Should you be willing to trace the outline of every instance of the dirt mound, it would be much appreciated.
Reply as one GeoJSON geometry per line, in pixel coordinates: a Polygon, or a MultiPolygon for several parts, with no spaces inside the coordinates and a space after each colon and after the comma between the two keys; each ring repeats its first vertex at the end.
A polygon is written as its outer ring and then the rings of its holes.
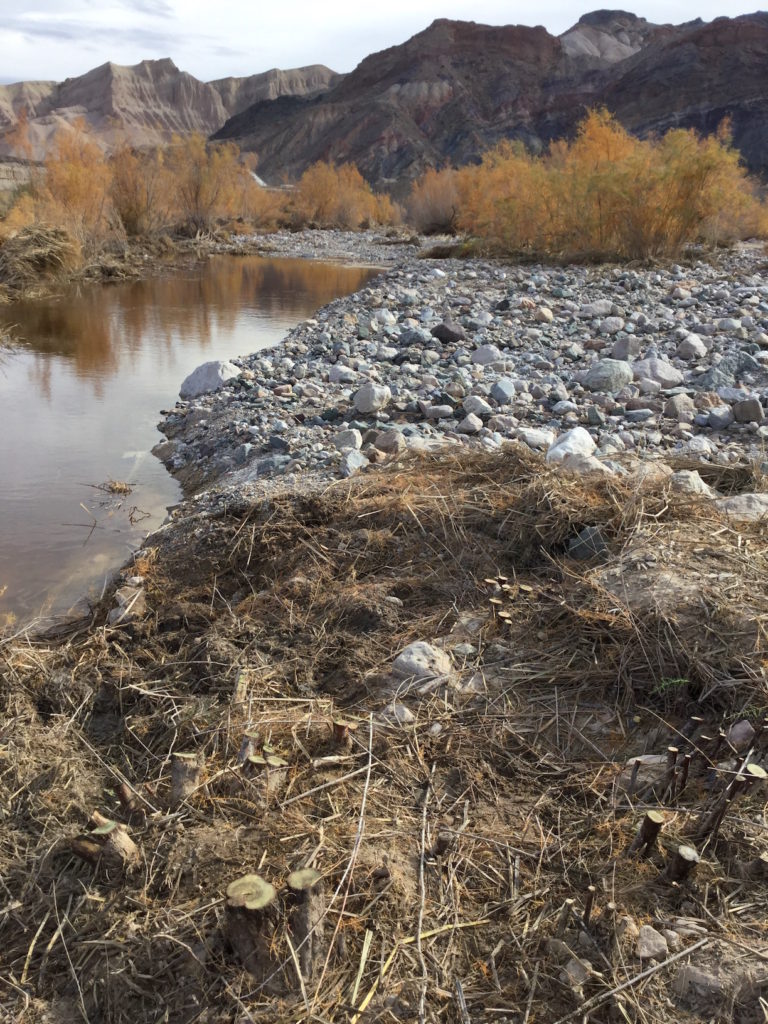
{"type": "MultiPolygon", "coordinates": [[[[148,613],[122,629],[106,626],[108,606],[58,638],[8,638],[0,644],[0,761],[3,826],[0,839],[3,1005],[14,1020],[167,1021],[580,1020],[699,1021],[702,984],[721,986],[705,999],[707,1019],[759,1020],[767,890],[758,761],[764,756],[767,537],[759,522],[733,527],[707,499],[674,496],[661,478],[583,479],[548,467],[526,449],[510,446],[500,455],[426,458],[334,484],[323,491],[249,502],[231,491],[201,497],[152,539],[125,575],[142,575],[148,613]],[[611,588],[611,573],[621,564],[630,579],[696,572],[697,603],[648,599],[644,587],[611,588]],[[450,654],[451,670],[438,678],[393,676],[392,659],[417,640],[450,654]],[[567,546],[586,527],[598,528],[605,544],[593,562],[574,561],[567,546]],[[629,849],[646,812],[662,808],[665,825],[640,858],[629,849]],[[656,961],[637,958],[637,926],[652,926],[667,950],[656,961]],[[694,845],[700,862],[690,876],[677,848],[694,845]]],[[[721,493],[760,486],[750,467],[715,468],[721,493]]]]}

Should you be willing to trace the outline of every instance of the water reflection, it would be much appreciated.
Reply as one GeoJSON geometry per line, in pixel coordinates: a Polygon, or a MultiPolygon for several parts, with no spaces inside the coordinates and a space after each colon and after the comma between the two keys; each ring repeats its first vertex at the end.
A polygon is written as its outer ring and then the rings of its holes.
{"type": "Polygon", "coordinates": [[[179,498],[176,485],[148,453],[160,437],[155,426],[160,409],[173,404],[182,378],[205,359],[229,357],[276,343],[293,324],[333,298],[359,289],[375,271],[296,260],[217,257],[195,272],[118,285],[88,287],[56,299],[0,307],[0,324],[12,326],[19,345],[0,364],[0,618],[13,613],[23,619],[66,611],[87,588],[99,588],[109,568],[119,565],[145,534],[160,523],[166,506],[179,498]],[[94,487],[110,479],[128,480],[133,489],[129,496],[112,497],[94,487]]]}

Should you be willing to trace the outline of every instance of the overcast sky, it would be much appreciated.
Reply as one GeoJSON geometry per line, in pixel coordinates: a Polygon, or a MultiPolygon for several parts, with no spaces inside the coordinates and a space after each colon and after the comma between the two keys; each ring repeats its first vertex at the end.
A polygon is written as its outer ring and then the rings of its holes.
{"type": "MultiPolygon", "coordinates": [[[[0,81],[10,82],[28,79],[65,79],[108,61],[129,65],[145,58],[171,57],[179,67],[205,80],[232,75],[245,75],[277,67],[286,68],[321,62],[339,71],[349,71],[367,54],[404,41],[440,16],[496,24],[542,24],[555,34],[564,31],[592,6],[579,7],[556,0],[543,0],[535,5],[485,0],[391,0],[384,3],[353,3],[343,0],[195,0],[0,0],[0,81]]],[[[722,14],[733,16],[755,9],[747,5],[688,0],[651,1],[629,8],[654,22],[680,22],[699,17],[709,20],[722,14]]]]}

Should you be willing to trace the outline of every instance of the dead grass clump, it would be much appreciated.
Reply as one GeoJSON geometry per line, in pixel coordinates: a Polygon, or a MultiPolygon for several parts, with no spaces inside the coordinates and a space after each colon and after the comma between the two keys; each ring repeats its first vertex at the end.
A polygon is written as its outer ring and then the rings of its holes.
{"type": "Polygon", "coordinates": [[[42,280],[65,276],[79,267],[81,258],[80,248],[71,236],[63,229],[39,226],[25,228],[14,236],[3,241],[0,247],[0,283],[19,291],[42,280]]]}
{"type": "MultiPolygon", "coordinates": [[[[741,794],[713,839],[695,840],[701,857],[694,879],[670,886],[661,873],[679,843],[690,842],[704,809],[736,770],[705,739],[744,715],[758,727],[766,709],[764,672],[768,541],[758,524],[734,529],[705,500],[674,498],[662,483],[566,477],[520,446],[497,454],[411,459],[317,492],[250,501],[227,492],[156,535],[131,571],[144,575],[150,615],[126,629],[106,627],[106,611],[56,636],[0,640],[0,873],[4,976],[0,1006],[19,1024],[73,1013],[102,1022],[274,1020],[362,1022],[374,1020],[581,1020],[581,999],[607,1019],[620,1002],[624,1019],[651,1024],[690,1019],[688,1004],[672,987],[677,961],[647,976],[618,927],[623,914],[662,929],[685,917],[702,929],[681,939],[685,948],[715,954],[743,972],[762,965],[768,885],[743,873],[764,848],[759,787],[741,794]],[[416,696],[387,675],[392,658],[412,640],[435,641],[451,652],[457,676],[416,696]],[[628,756],[663,753],[674,743],[696,759],[681,790],[626,793],[621,780],[628,756]],[[316,868],[323,926],[308,958],[295,929],[297,900],[287,877],[303,868],[316,868]],[[565,557],[567,540],[587,524],[601,527],[609,550],[601,563],[580,564],[565,557]],[[666,817],[659,844],[642,861],[626,855],[646,808],[660,806],[666,817]],[[257,875],[276,890],[265,906],[230,906],[226,889],[244,874],[257,875]],[[582,986],[571,986],[564,968],[574,956],[591,964],[582,986]],[[172,795],[178,762],[195,775],[179,805],[172,795]],[[386,713],[395,692],[412,719],[400,726],[386,713]],[[127,835],[140,853],[120,862],[127,835]],[[688,715],[704,719],[691,732],[688,715]]],[[[721,490],[744,489],[753,479],[747,469],[722,469],[721,490]]],[[[748,1021],[762,990],[734,983],[748,1021]]],[[[755,757],[763,757],[767,734],[756,734],[755,757]]]]}

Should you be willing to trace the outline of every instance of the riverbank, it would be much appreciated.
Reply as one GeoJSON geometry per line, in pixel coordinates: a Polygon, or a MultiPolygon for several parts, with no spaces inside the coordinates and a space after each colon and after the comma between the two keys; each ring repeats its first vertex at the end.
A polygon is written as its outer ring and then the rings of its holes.
{"type": "Polygon", "coordinates": [[[0,850],[9,985],[0,996],[13,1020],[308,1020],[527,1020],[757,1021],[765,998],[766,882],[764,834],[766,571],[764,435],[766,293],[756,255],[730,253],[722,263],[651,271],[521,268],[489,263],[409,260],[298,326],[279,348],[241,358],[222,389],[184,401],[164,420],[173,445],[163,454],[192,494],[135,556],[90,622],[54,638],[0,641],[0,759],[9,841],[0,850]],[[261,909],[228,887],[247,871],[276,887],[261,909]]]}

